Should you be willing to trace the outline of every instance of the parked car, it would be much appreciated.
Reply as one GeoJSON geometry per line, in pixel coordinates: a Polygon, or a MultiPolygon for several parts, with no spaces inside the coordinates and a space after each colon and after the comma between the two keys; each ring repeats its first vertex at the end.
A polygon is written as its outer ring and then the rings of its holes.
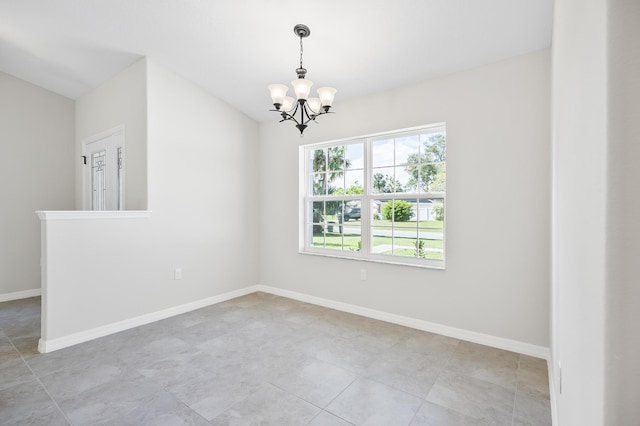
{"type": "Polygon", "coordinates": [[[346,207],[346,208],[343,214],[343,219],[345,223],[351,219],[358,220],[361,218],[361,211],[360,207],[346,207]]]}

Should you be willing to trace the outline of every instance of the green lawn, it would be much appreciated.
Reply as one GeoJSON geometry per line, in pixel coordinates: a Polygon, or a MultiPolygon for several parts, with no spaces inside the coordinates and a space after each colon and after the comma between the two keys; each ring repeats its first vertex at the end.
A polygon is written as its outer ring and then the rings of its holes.
{"type": "MultiPolygon", "coordinates": [[[[354,251],[359,251],[360,235],[356,234],[344,234],[344,238],[340,233],[336,233],[319,234],[314,234],[313,239],[313,246],[318,247],[323,247],[327,249],[354,251]]],[[[390,249],[379,253],[383,254],[411,257],[416,257],[416,251],[415,246],[416,238],[396,238],[381,236],[376,236],[373,241],[374,247],[395,245],[396,249],[394,254],[390,249]],[[398,249],[398,246],[406,247],[406,249],[398,249]]],[[[425,257],[431,259],[444,259],[444,254],[440,251],[431,251],[427,249],[443,249],[443,240],[423,239],[425,252],[425,257]]]]}

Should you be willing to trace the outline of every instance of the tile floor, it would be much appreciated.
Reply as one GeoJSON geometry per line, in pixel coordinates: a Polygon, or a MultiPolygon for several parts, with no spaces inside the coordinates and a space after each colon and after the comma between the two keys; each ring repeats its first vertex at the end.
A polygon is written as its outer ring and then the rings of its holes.
{"type": "Polygon", "coordinates": [[[87,425],[107,424],[114,425],[313,425],[551,425],[546,361],[261,293],[253,294],[51,353],[39,354],[36,349],[40,331],[40,298],[0,303],[0,424],[87,425]]]}

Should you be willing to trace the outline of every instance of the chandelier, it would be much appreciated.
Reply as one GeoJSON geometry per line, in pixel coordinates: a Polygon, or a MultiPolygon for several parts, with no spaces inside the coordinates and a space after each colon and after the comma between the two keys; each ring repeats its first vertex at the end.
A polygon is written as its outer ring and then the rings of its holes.
{"type": "Polygon", "coordinates": [[[330,87],[322,87],[317,89],[318,97],[309,97],[313,82],[309,80],[305,79],[307,70],[303,66],[303,38],[310,36],[310,29],[305,25],[299,24],[294,27],[294,32],[300,39],[300,64],[296,71],[298,78],[291,82],[297,99],[286,95],[290,87],[282,84],[272,84],[268,86],[275,109],[270,111],[279,112],[282,118],[279,122],[288,121],[293,121],[300,132],[301,137],[310,122],[315,120],[318,116],[329,113],[337,89],[330,87]]]}

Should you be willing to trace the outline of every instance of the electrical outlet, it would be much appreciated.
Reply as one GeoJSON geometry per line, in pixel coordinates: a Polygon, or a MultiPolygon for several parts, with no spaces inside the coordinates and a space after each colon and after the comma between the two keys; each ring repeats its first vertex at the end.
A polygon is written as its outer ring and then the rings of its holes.
{"type": "Polygon", "coordinates": [[[174,273],[174,280],[181,280],[182,278],[182,269],[180,268],[175,268],[174,273]]]}
{"type": "Polygon", "coordinates": [[[360,274],[360,280],[362,281],[366,281],[366,269],[361,269],[360,274]]]}

